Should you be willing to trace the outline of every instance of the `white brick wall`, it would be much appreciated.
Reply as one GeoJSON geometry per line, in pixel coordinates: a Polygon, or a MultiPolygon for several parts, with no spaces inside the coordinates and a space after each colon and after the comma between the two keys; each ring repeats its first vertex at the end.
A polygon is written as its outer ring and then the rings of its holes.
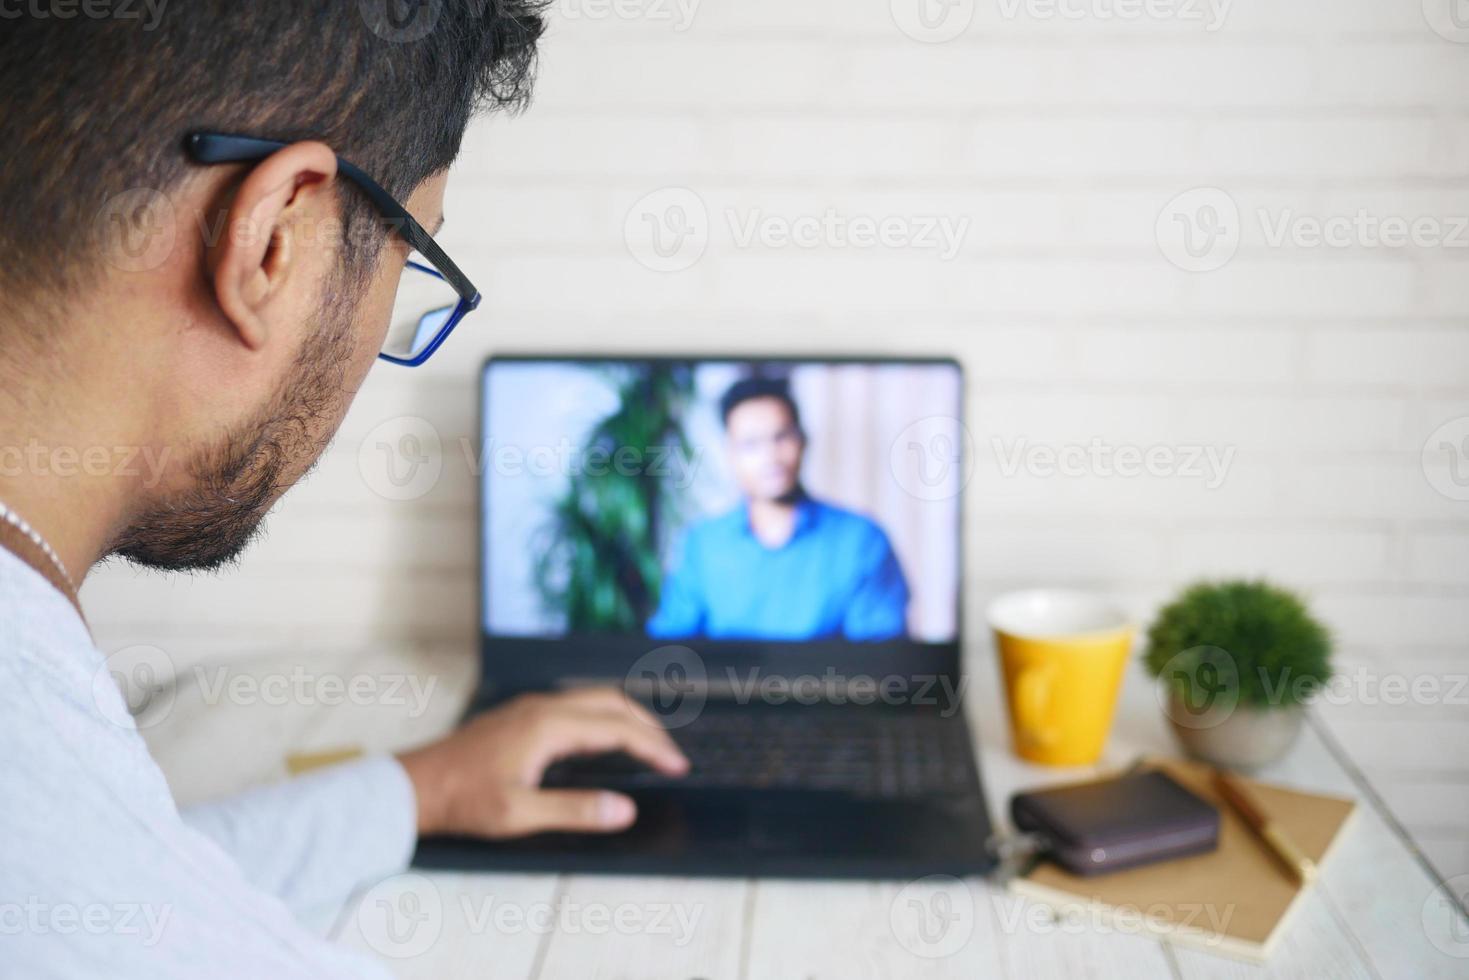
{"type": "MultiPolygon", "coordinates": [[[[470,650],[475,633],[474,478],[456,446],[474,433],[475,368],[492,349],[953,352],[968,364],[979,465],[968,489],[970,623],[995,591],[1025,583],[1082,583],[1119,594],[1141,615],[1195,574],[1267,574],[1310,595],[1354,661],[1449,673],[1469,669],[1469,502],[1446,496],[1448,456],[1421,457],[1430,432],[1469,413],[1469,246],[1271,245],[1270,221],[1351,217],[1469,219],[1469,46],[1435,34],[1420,0],[1233,0],[1218,31],[1190,21],[1044,17],[1042,0],[976,0],[970,27],[948,43],[921,44],[897,29],[888,0],[623,0],[645,17],[617,18],[600,0],[566,0],[546,46],[539,100],[528,117],[476,124],[455,175],[443,243],[486,289],[487,303],[431,365],[416,371],[379,367],[318,472],[278,509],[269,538],[223,579],[168,581],[112,566],[94,575],[84,594],[101,645],[156,641],[179,659],[414,642],[470,650]],[[922,250],[738,247],[723,214],[818,215],[830,207],[844,216],[945,215],[971,222],[953,262],[922,250]],[[1226,480],[1213,490],[1185,478],[1004,475],[993,441],[1057,447],[1096,438],[1110,445],[1207,445],[1235,452],[1226,480]],[[638,199],[663,187],[689,187],[706,204],[712,227],[708,252],[685,272],[653,273],[630,256],[623,224],[638,199]],[[444,476],[421,500],[394,503],[374,493],[357,453],[374,426],[403,414],[431,419],[446,445],[444,476]],[[1173,196],[1196,186],[1220,188],[1240,211],[1238,254],[1215,272],[1185,272],[1164,259],[1154,226],[1173,196]]],[[[1444,828],[1441,800],[1461,800],[1469,775],[1436,762],[1415,764],[1403,815],[1452,872],[1466,871],[1467,839],[1444,828]]],[[[1351,745],[1386,746],[1365,761],[1392,792],[1395,752],[1403,715],[1324,710],[1351,745]]],[[[1441,705],[1424,715],[1423,738],[1464,742],[1469,708],[1441,705]]],[[[1108,0],[1073,0],[1069,10],[1117,10],[1108,0]]]]}

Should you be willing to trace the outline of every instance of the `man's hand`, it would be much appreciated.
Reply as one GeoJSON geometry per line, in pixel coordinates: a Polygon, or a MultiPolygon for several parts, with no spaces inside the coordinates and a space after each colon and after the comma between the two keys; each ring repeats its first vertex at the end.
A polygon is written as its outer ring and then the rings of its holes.
{"type": "Polygon", "coordinates": [[[399,757],[417,792],[419,834],[458,834],[497,838],[516,837],[544,831],[618,831],[632,825],[637,809],[630,797],[609,791],[540,789],[543,773],[554,761],[570,756],[622,751],[673,777],[687,773],[689,763],[655,717],[615,688],[597,688],[554,694],[528,694],[474,718],[467,725],[440,741],[399,757]]]}

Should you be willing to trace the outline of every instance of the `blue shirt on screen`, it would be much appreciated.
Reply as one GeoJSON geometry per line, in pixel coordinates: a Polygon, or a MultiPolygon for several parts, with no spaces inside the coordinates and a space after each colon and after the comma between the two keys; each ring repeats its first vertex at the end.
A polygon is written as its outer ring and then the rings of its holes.
{"type": "Polygon", "coordinates": [[[872,641],[904,637],[909,589],[887,535],[870,518],[804,497],[797,507],[794,531],[785,545],[770,549],[755,538],[745,506],[693,525],[686,533],[674,565],[664,578],[660,606],[647,625],[649,635],[656,638],[756,639],[778,641],[829,639],[872,641]]]}

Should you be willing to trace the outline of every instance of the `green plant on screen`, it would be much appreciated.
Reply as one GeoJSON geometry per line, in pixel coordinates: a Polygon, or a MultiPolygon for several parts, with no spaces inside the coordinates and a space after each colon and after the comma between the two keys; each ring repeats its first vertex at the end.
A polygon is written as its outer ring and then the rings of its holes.
{"type": "Polygon", "coordinates": [[[662,535],[678,518],[682,504],[680,492],[666,477],[667,460],[677,454],[689,460],[689,443],[680,421],[693,389],[690,365],[669,363],[617,371],[618,408],[593,425],[581,443],[583,460],[597,460],[599,465],[573,468],[563,491],[553,500],[550,519],[541,530],[543,545],[535,567],[536,586],[542,603],[571,632],[637,631],[656,608],[660,589],[662,535]]]}

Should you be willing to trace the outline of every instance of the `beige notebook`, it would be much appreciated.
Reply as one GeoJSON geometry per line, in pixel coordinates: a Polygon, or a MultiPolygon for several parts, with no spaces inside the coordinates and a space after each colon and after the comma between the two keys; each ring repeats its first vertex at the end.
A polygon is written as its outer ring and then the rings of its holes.
{"type": "MultiPolygon", "coordinates": [[[[1081,909],[1121,928],[1125,924],[1170,941],[1259,962],[1268,958],[1304,888],[1287,875],[1245,823],[1212,789],[1208,767],[1180,761],[1158,760],[1147,764],[1161,768],[1183,785],[1219,808],[1221,815],[1219,846],[1214,852],[1089,878],[1073,875],[1044,860],[1028,874],[1012,880],[1011,890],[1049,905],[1068,916],[1081,909]]],[[[1319,866],[1325,860],[1355,810],[1354,802],[1246,780],[1262,807],[1319,866]]]]}

